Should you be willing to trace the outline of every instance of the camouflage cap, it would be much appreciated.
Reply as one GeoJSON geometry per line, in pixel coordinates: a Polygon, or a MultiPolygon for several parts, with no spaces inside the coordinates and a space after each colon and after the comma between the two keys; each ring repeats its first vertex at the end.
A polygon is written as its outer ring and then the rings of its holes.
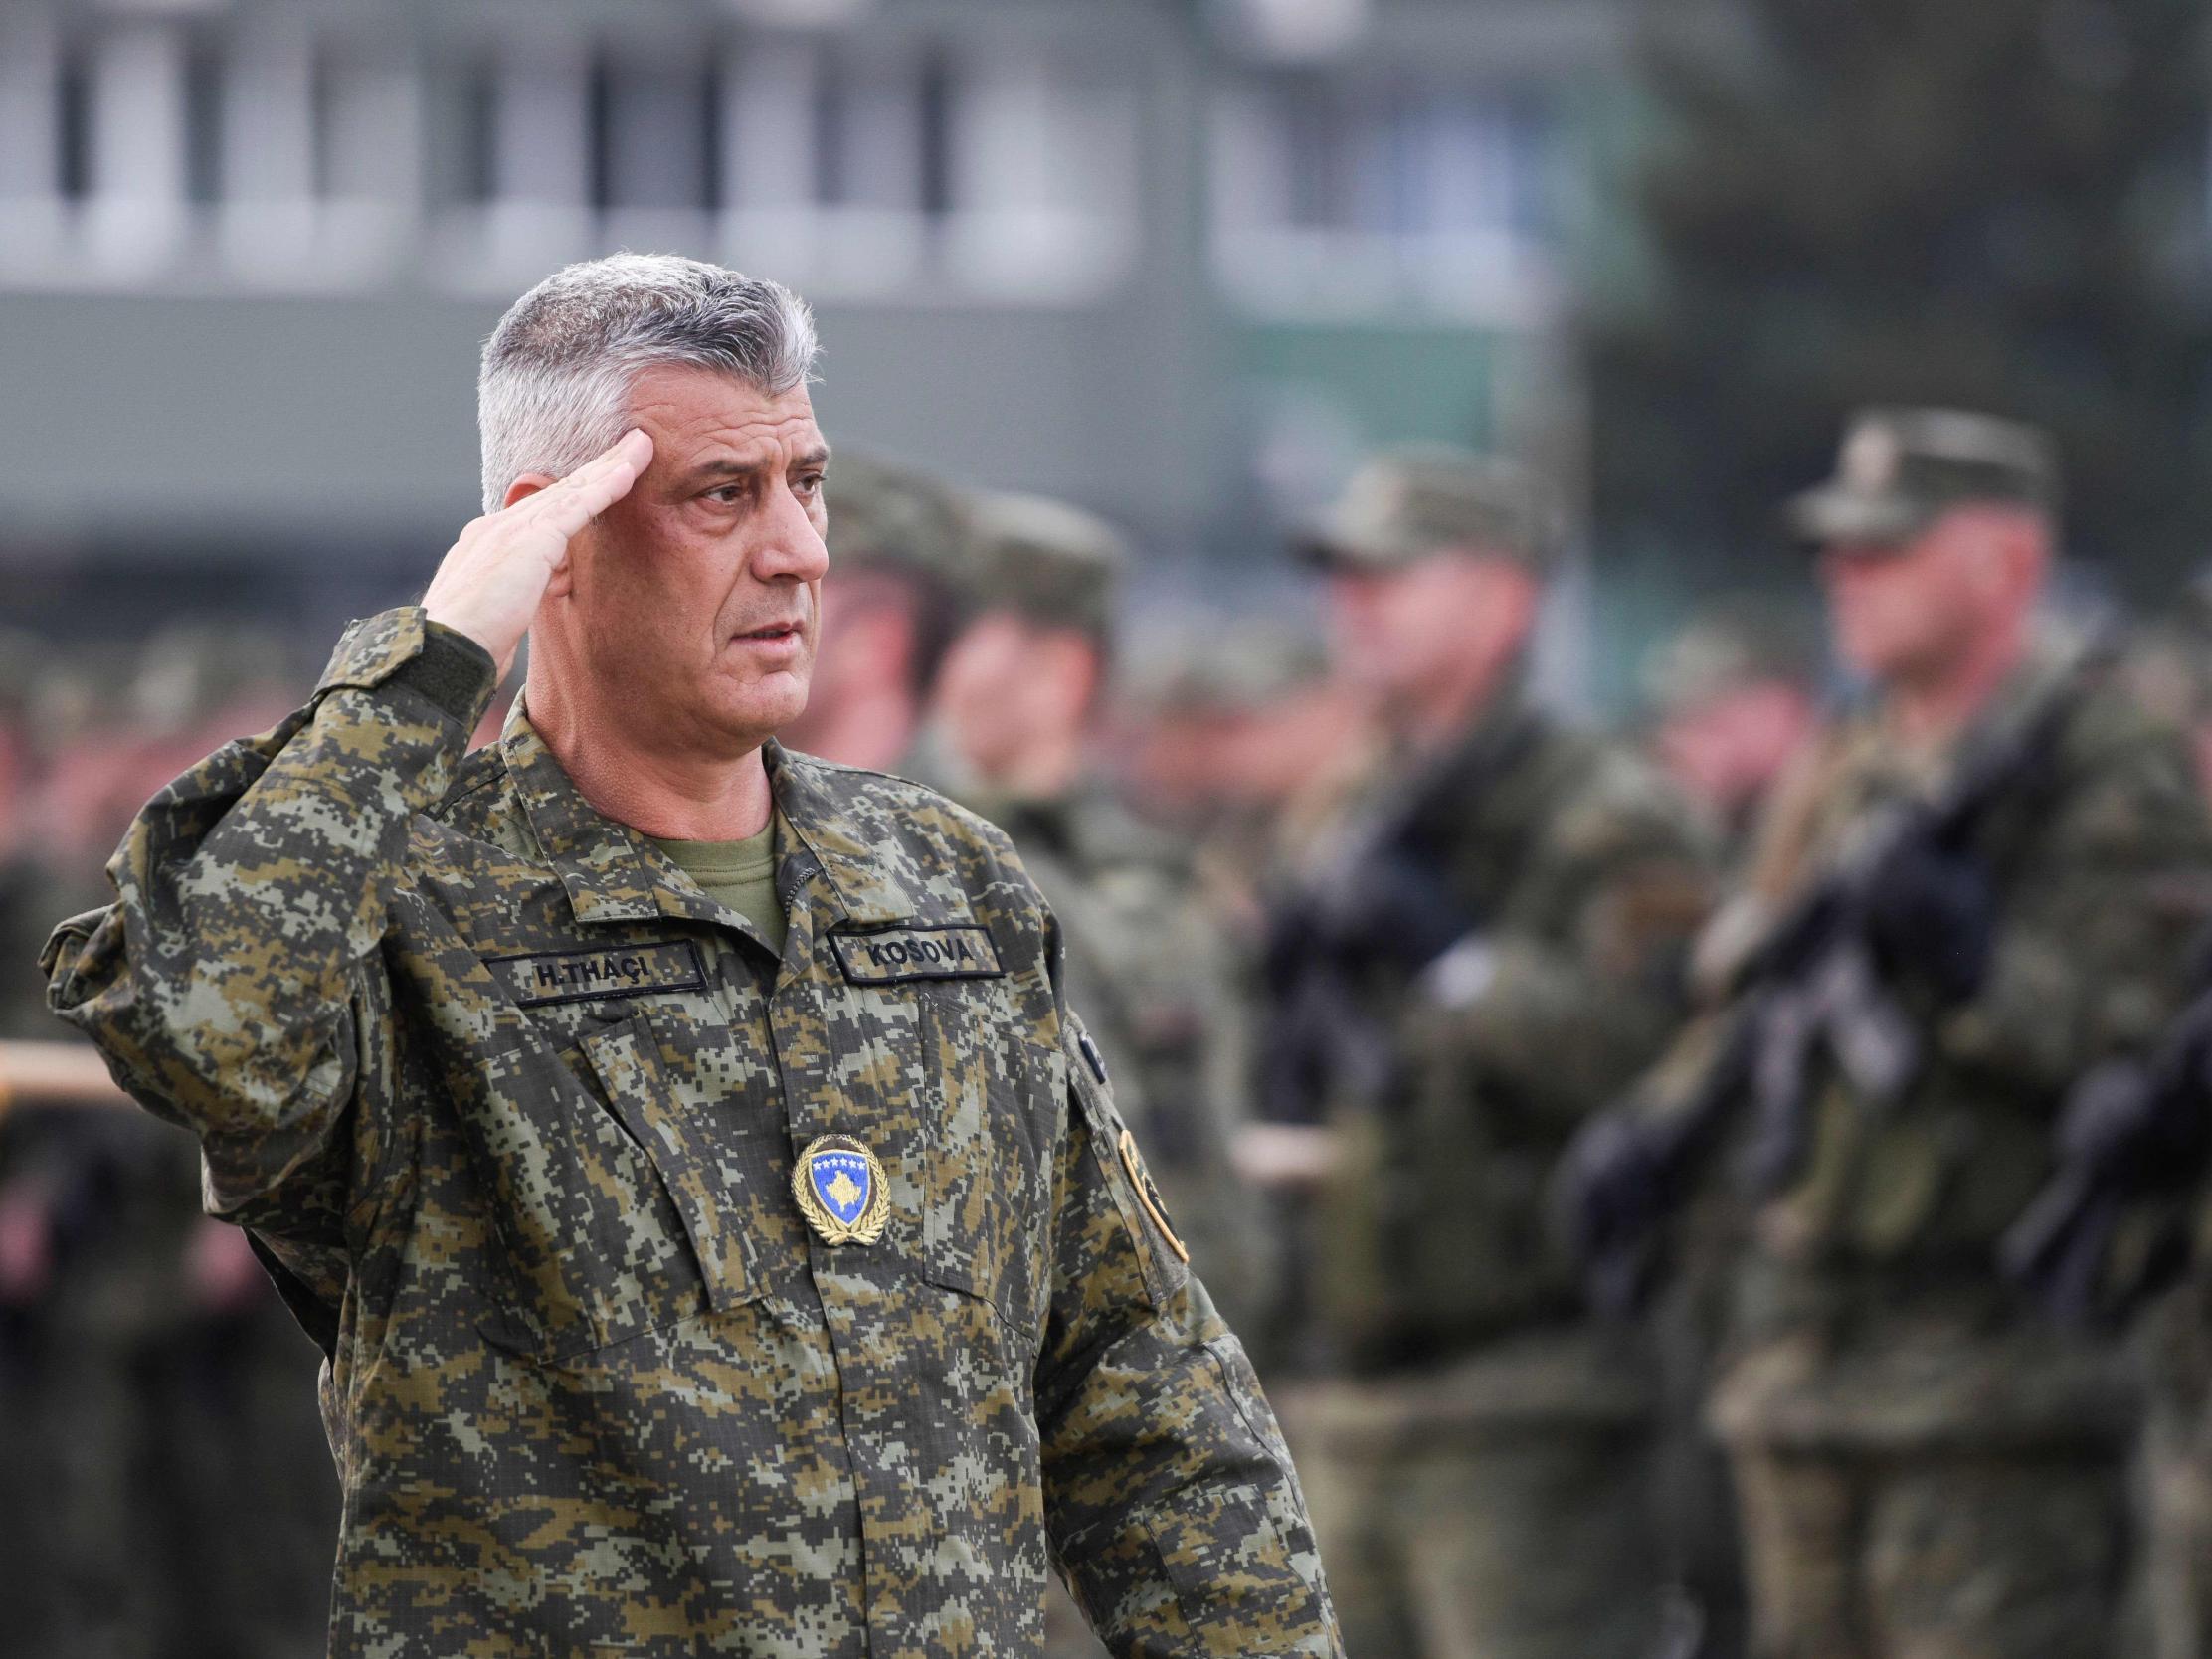
{"type": "Polygon", "coordinates": [[[1716,600],[1646,655],[1639,678],[1650,710],[1661,718],[1686,713],[1752,685],[1777,681],[1809,687],[1817,680],[1821,661],[1820,635],[1811,616],[1804,611],[1747,594],[1716,600]]]}
{"type": "Polygon", "coordinates": [[[1859,412],[1850,422],[1833,478],[1792,498],[1786,509],[1791,532],[1804,541],[1891,544],[1911,538],[1952,505],[1979,501],[2018,502],[2050,512],[2058,507],[2059,477],[2055,445],[2041,429],[1984,414],[1936,409],[1877,409],[1859,412]]]}
{"type": "Polygon", "coordinates": [[[1133,707],[1152,713],[1200,710],[1216,712],[1260,709],[1323,677],[1329,665],[1325,645],[1314,630],[1275,618],[1231,616],[1211,611],[1185,618],[1146,619],[1131,648],[1124,671],[1125,700],[1133,707]]]}
{"type": "Polygon", "coordinates": [[[1042,497],[1013,494],[988,494],[975,497],[969,508],[974,610],[1010,608],[1041,624],[1077,628],[1102,641],[1110,639],[1121,577],[1130,559],[1122,536],[1103,520],[1072,506],[1042,497]]]}
{"type": "Polygon", "coordinates": [[[1511,460],[1438,445],[1419,445],[1382,452],[1360,467],[1336,505],[1293,543],[1296,553],[1316,563],[1377,569],[1398,568],[1439,552],[1461,549],[1503,554],[1542,572],[1556,560],[1562,540],[1561,514],[1553,491],[1536,472],[1511,460]]]}
{"type": "Polygon", "coordinates": [[[825,490],[829,506],[827,543],[832,572],[898,568],[925,572],[957,587],[965,582],[966,537],[958,498],[950,487],[922,472],[867,456],[839,452],[830,468],[825,490]]]}

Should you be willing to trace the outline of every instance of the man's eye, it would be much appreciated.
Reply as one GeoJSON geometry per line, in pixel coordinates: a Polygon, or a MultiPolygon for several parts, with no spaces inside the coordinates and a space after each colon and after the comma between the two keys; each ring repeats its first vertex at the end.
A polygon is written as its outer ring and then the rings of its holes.
{"type": "Polygon", "coordinates": [[[717,487],[706,492],[706,498],[721,504],[735,504],[741,497],[744,491],[742,485],[726,485],[717,487]]]}
{"type": "Polygon", "coordinates": [[[804,496],[813,496],[820,493],[824,485],[824,478],[820,473],[798,478],[794,483],[795,490],[804,496]]]}

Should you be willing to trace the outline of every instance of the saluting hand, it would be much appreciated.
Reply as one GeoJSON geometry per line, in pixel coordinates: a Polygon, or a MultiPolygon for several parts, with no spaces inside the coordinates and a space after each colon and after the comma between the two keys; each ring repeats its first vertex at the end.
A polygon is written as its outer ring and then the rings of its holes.
{"type": "Polygon", "coordinates": [[[557,481],[469,522],[445,556],[422,601],[427,616],[473,639],[492,655],[502,681],[550,580],[566,561],[570,540],[599,513],[626,494],[648,463],[654,447],[648,434],[634,427],[606,451],[557,481]]]}

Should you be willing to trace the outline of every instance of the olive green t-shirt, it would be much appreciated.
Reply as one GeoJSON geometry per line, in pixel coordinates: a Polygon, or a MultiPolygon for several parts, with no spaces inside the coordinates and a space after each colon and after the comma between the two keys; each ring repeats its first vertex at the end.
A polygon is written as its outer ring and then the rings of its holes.
{"type": "Polygon", "coordinates": [[[689,875],[705,894],[752,921],[780,957],[786,933],[786,914],[775,885],[775,822],[772,816],[770,824],[754,836],[733,840],[692,840],[651,837],[654,845],[689,875]]]}

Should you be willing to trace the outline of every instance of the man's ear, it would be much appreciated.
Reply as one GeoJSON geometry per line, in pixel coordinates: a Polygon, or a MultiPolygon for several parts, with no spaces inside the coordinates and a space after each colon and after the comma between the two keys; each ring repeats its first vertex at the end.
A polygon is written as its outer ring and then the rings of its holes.
{"type": "Polygon", "coordinates": [[[517,502],[541,490],[556,480],[551,475],[540,472],[527,472],[516,477],[508,486],[501,503],[502,508],[511,507],[517,502]]]}

